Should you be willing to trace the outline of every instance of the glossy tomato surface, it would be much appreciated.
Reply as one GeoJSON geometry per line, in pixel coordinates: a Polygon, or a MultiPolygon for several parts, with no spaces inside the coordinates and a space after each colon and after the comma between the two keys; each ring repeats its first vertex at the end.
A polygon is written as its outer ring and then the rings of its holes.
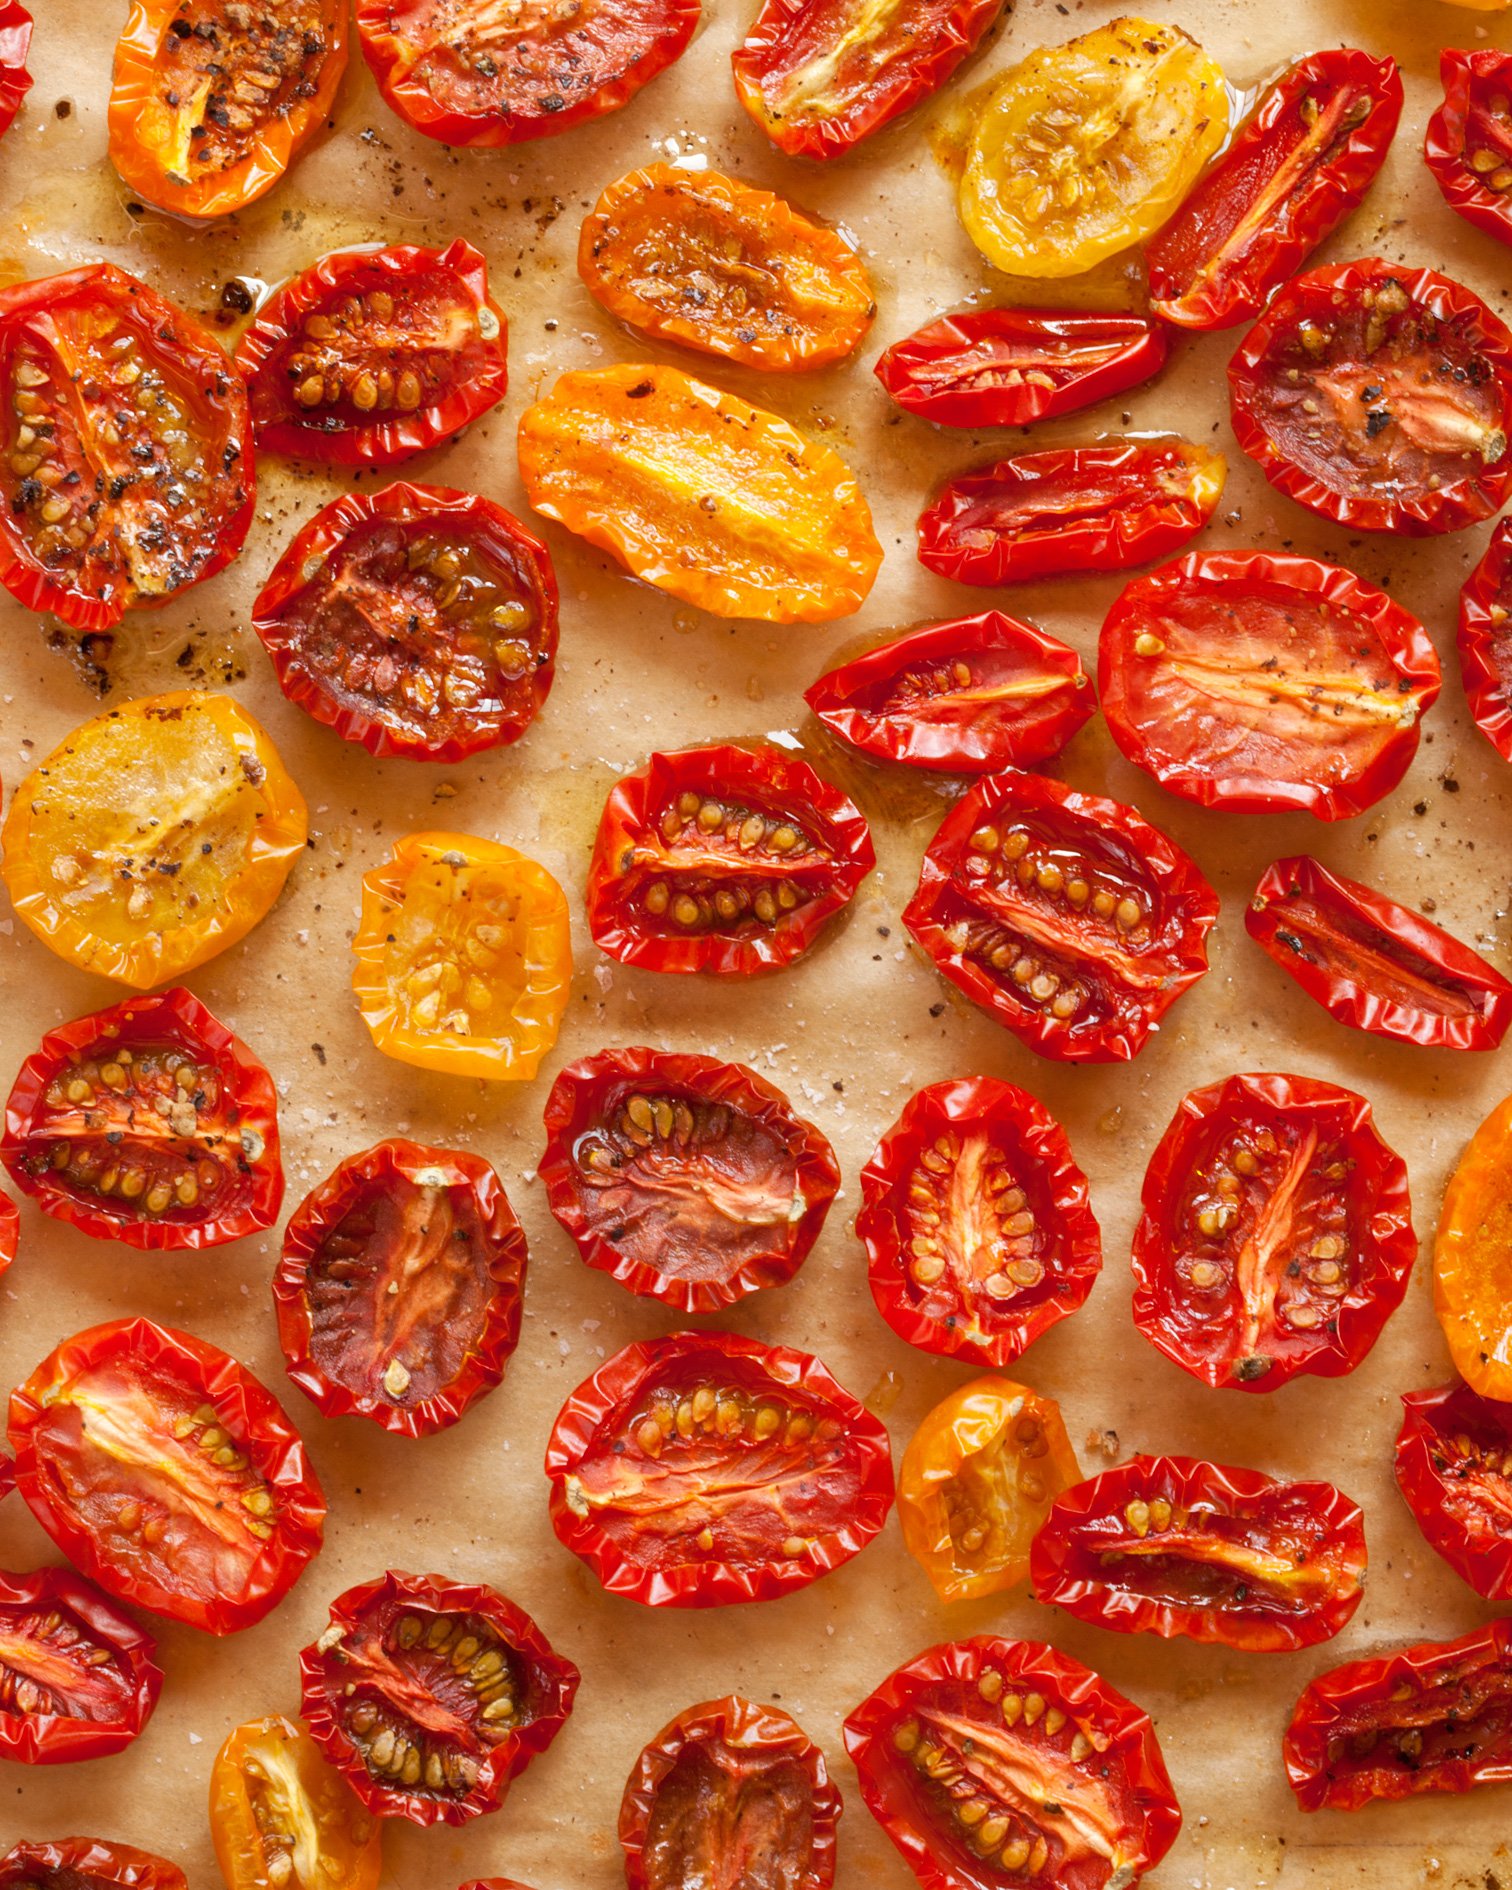
{"type": "Polygon", "coordinates": [[[209,1809],[211,1835],[226,1890],[334,1890],[377,1890],[382,1861],[379,1825],[328,1763],[304,1727],[275,1714],[237,1725],[220,1748],[211,1771],[209,1809]]]}
{"type": "Polygon", "coordinates": [[[1502,241],[1512,243],[1512,134],[1512,54],[1485,46],[1471,51],[1444,49],[1439,56],[1444,101],[1428,123],[1424,149],[1427,166],[1447,204],[1471,224],[1502,241]]]}
{"type": "Polygon", "coordinates": [[[1481,1123],[1462,1155],[1445,1190],[1434,1247],[1434,1307],[1456,1369],[1472,1389],[1485,1397],[1512,1403],[1512,1244],[1507,1235],[1512,1223],[1512,1100],[1509,1096],[1481,1123]]]}
{"type": "Polygon", "coordinates": [[[7,1196],[0,1192],[0,1274],[4,1273],[15,1259],[19,1241],[20,1216],[17,1205],[7,1196]]]}
{"type": "Polygon", "coordinates": [[[47,1568],[28,1575],[0,1573],[0,1757],[29,1764],[64,1763],[110,1755],[125,1748],[140,1734],[156,1706],[164,1676],[155,1663],[155,1641],[91,1583],[63,1568],[47,1568]]]}
{"type": "Polygon", "coordinates": [[[1512,760],[1512,630],[1512,519],[1496,525],[1485,552],[1462,589],[1457,642],[1463,683],[1470,712],[1477,726],[1504,760],[1512,760]]]}
{"type": "Polygon", "coordinates": [[[49,1842],[21,1840],[0,1857],[0,1890],[188,1890],[187,1880],[180,1867],[161,1857],[126,1844],[101,1839],[67,1838],[49,1842]]]}
{"type": "Polygon", "coordinates": [[[893,1501],[893,1476],[886,1429],[810,1355],[727,1333],[681,1333],[623,1348],[570,1396],[557,1417],[546,1451],[553,1527],[562,1543],[587,1563],[607,1591],[654,1606],[701,1607],[773,1598],[807,1585],[850,1559],[880,1531],[893,1501]]]}
{"type": "Polygon", "coordinates": [[[4,132],[13,120],[33,82],[26,64],[33,27],[32,15],[16,0],[0,0],[0,135],[4,132]]]}
{"type": "Polygon", "coordinates": [[[1404,1417],[1396,1443],[1394,1469],[1398,1486],[1428,1544],[1483,1598],[1499,1602],[1512,1598],[1512,1406],[1482,1397],[1460,1382],[1402,1395],[1404,1417]]]}

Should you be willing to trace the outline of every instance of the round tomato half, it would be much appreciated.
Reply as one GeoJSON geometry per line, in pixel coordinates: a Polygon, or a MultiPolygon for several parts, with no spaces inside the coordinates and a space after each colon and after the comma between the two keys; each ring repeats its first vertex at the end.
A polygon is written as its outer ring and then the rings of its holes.
{"type": "Polygon", "coordinates": [[[26,65],[33,28],[32,15],[16,0],[0,0],[0,133],[4,132],[14,119],[33,82],[26,65]]]}
{"type": "Polygon", "coordinates": [[[0,1757],[29,1764],[66,1763],[109,1755],[123,1750],[142,1732],[157,1703],[164,1676],[155,1663],[155,1640],[115,1606],[95,1586],[64,1568],[48,1568],[29,1575],[0,1574],[0,1757]]]}
{"type": "Polygon", "coordinates": [[[563,1544],[587,1563],[607,1591],[653,1606],[701,1607],[769,1599],[805,1586],[851,1559],[881,1530],[894,1497],[887,1430],[810,1355],[729,1334],[681,1333],[624,1347],[569,1397],[556,1419],[546,1453],[553,1527],[563,1544]]]}
{"type": "Polygon", "coordinates": [[[1480,731],[1505,760],[1512,760],[1512,519],[1497,524],[1485,552],[1462,589],[1457,640],[1462,679],[1470,712],[1480,731]]]}
{"type": "Polygon", "coordinates": [[[1404,1419],[1396,1442],[1394,1466],[1396,1481],[1427,1543],[1482,1597],[1496,1602],[1512,1598],[1512,1406],[1487,1399],[1458,1382],[1429,1390],[1403,1394],[1404,1419]]]}
{"type": "Polygon", "coordinates": [[[178,1866],[156,1855],[125,1844],[100,1839],[68,1838],[49,1842],[19,1841],[0,1857],[0,1890],[188,1890],[187,1879],[178,1866]]]}
{"type": "Polygon", "coordinates": [[[1467,1146],[1445,1190],[1434,1248],[1434,1306],[1456,1369],[1472,1389],[1483,1396],[1512,1403],[1512,1250],[1505,1233],[1512,1220],[1512,1097],[1508,1097],[1484,1120],[1467,1146]]]}
{"type": "Polygon", "coordinates": [[[1357,1367],[1404,1296],[1416,1252],[1405,1163],[1380,1137],[1365,1098],[1330,1083],[1288,1075],[1238,1075],[1187,1094],[1151,1158],[1143,1188],[1144,1213],[1134,1236],[1134,1322],[1156,1348],[1205,1385],[1270,1392],[1300,1372],[1336,1378],[1357,1367]]]}
{"type": "Polygon", "coordinates": [[[212,1842],[228,1890],[377,1890],[382,1861],[380,1829],[335,1770],[326,1762],[305,1727],[274,1714],[236,1726],[219,1750],[211,1773],[209,1814],[212,1842]]]}
{"type": "Polygon", "coordinates": [[[1471,224],[1502,241],[1512,243],[1512,87],[1512,53],[1487,46],[1470,51],[1445,49],[1440,53],[1440,72],[1445,98],[1428,123],[1424,149],[1427,166],[1447,204],[1471,224]]]}

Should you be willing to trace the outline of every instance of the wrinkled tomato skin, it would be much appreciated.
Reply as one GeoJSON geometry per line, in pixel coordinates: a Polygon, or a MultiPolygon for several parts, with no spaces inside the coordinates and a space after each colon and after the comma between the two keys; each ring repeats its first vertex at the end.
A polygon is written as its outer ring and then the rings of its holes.
{"type": "Polygon", "coordinates": [[[0,1890],[188,1890],[187,1878],[178,1866],[161,1857],[125,1844],[102,1839],[68,1838],[48,1842],[20,1841],[0,1857],[0,1890]]]}
{"type": "Polygon", "coordinates": [[[1384,593],[1343,568],[1284,553],[1220,552],[1190,555],[1128,585],[1106,618],[1099,644],[1098,692],[1118,749],[1169,791],[1203,806],[1244,814],[1301,811],[1330,821],[1361,813],[1398,785],[1418,750],[1421,717],[1438,697],[1441,680],[1437,654],[1422,625],[1384,593]]]}
{"type": "Polygon", "coordinates": [[[1466,1051],[1485,1051],[1498,1047],[1512,1022],[1512,986],[1487,960],[1424,916],[1355,881],[1332,874],[1312,857],[1301,856],[1275,861],[1262,878],[1245,912],[1246,931],[1277,965],[1338,1022],[1389,1040],[1466,1051]]]}
{"type": "Polygon", "coordinates": [[[1442,49],[1440,56],[1440,73],[1445,99],[1428,122],[1424,150],[1427,167],[1449,207],[1477,228],[1505,243],[1512,243],[1512,205],[1506,193],[1512,186],[1512,121],[1505,106],[1512,84],[1512,54],[1490,47],[1471,50],[1442,49]],[[1468,160],[1486,154],[1496,160],[1479,170],[1468,160]],[[1505,181],[1497,188],[1490,180],[1505,174],[1505,181]]]}
{"type": "Polygon", "coordinates": [[[157,1704],[164,1676],[155,1662],[156,1642],[91,1583],[63,1568],[48,1568],[29,1575],[0,1574],[0,1758],[45,1766],[102,1757],[121,1751],[141,1733],[157,1704]]]}
{"type": "Polygon", "coordinates": [[[1512,761],[1512,520],[1502,520],[1493,531],[1486,551],[1462,589],[1457,640],[1462,680],[1470,712],[1479,730],[1505,760],[1512,761]]]}
{"type": "Polygon", "coordinates": [[[782,1092],[746,1066],[640,1047],[604,1051],[568,1066],[557,1077],[545,1107],[546,1148],[536,1168],[554,1218],[572,1237],[584,1261],[632,1291],[690,1313],[710,1313],[793,1278],[823,1227],[841,1178],[834,1151],[818,1127],[797,1115],[782,1092]]]}
{"type": "Polygon", "coordinates": [[[14,119],[33,82],[26,64],[33,27],[32,15],[16,0],[0,0],[0,134],[4,133],[14,119]]]}
{"type": "Polygon", "coordinates": [[[4,1273],[15,1259],[19,1241],[20,1216],[17,1205],[7,1196],[0,1192],[0,1274],[4,1273]]]}
{"type": "Polygon", "coordinates": [[[1364,1097],[1329,1083],[1283,1074],[1239,1075],[1187,1094],[1151,1158],[1143,1184],[1143,1215],[1133,1239],[1134,1323],[1155,1348],[1205,1385],[1255,1392],[1271,1392],[1300,1372],[1331,1378],[1348,1374],[1362,1361],[1405,1294],[1417,1249],[1404,1162],[1380,1137],[1364,1097]]]}
{"type": "Polygon", "coordinates": [[[830,1780],[823,1752],[784,1710],[733,1695],[685,1708],[644,1748],[631,1771],[621,1803],[618,1826],[629,1890],[686,1890],[694,1884],[771,1884],[775,1890],[830,1890],[835,1876],[837,1824],[843,1808],[840,1794],[830,1780]]]}
{"type": "Polygon", "coordinates": [[[1512,1596],[1512,1407],[1481,1396],[1460,1382],[1402,1395],[1404,1418],[1395,1446],[1394,1470],[1397,1484],[1429,1546],[1482,1598],[1502,1603],[1512,1596]]]}
{"type": "Polygon", "coordinates": [[[1207,970],[1207,936],[1217,918],[1218,898],[1190,857],[1127,805],[1070,790],[1047,777],[1009,772],[982,780],[949,812],[925,854],[919,885],[903,916],[908,931],[945,977],[1036,1052],[1059,1062],[1112,1062],[1132,1059],[1173,1002],[1207,970]],[[1043,959],[1015,949],[1015,938],[1054,954],[1055,972],[1045,971],[1043,959]],[[1028,956],[1035,968],[1020,987],[1011,972],[1028,956]],[[1050,930],[1046,926],[1031,887],[1047,893],[1050,930]],[[1012,925],[1021,894],[1027,916],[1020,926],[1012,925]],[[1052,1007],[1073,997],[1079,1002],[1064,1016],[1052,1007]],[[1033,986],[1039,976],[1054,980],[1042,996],[1033,986]],[[1105,914],[1097,908],[1105,893],[1114,903],[1105,914]],[[1081,904],[1070,896],[1080,886],[1081,904]]]}
{"type": "Polygon", "coordinates": [[[545,1453],[553,1527],[562,1544],[587,1563],[607,1591],[652,1606],[699,1608],[770,1599],[806,1586],[851,1559],[881,1530],[894,1496],[887,1430],[809,1354],[721,1332],[687,1332],[624,1347],[568,1398],[558,1415],[545,1453]],[[738,1451],[739,1500],[718,1502],[702,1493],[738,1451]],[[806,1473],[795,1479],[782,1460],[800,1456],[806,1473]],[[625,1493],[615,1516],[617,1484],[625,1493]],[[650,1505],[637,1514],[638,1495],[650,1505]]]}
{"type": "Polygon", "coordinates": [[[925,1890],[1009,1890],[1026,1881],[1055,1886],[1055,1890],[1101,1890],[1112,1882],[1132,1884],[1167,1853],[1181,1828],[1181,1813],[1148,1715],[1090,1669],[1046,1644],[984,1636],[932,1647],[893,1673],[851,1713],[844,1726],[845,1745],[857,1769],[864,1803],[925,1890]],[[973,1835],[995,1820],[1006,1841],[997,1855],[984,1856],[973,1835]],[[1073,1811],[1038,1822],[1032,1808],[1041,1797],[1073,1811]],[[1023,1708],[1032,1694],[1056,1711],[1031,1720],[1023,1708]],[[957,1806],[973,1812],[986,1799],[986,1818],[957,1819],[957,1806]],[[1073,1761],[1070,1748],[1078,1735],[1091,1746],[1073,1761]]]}
{"type": "Polygon", "coordinates": [[[1396,61],[1350,48],[1330,48],[1298,60],[1267,90],[1225,153],[1150,244],[1146,253],[1153,309],[1164,321],[1195,330],[1225,329],[1259,314],[1272,290],[1297,273],[1306,259],[1360,202],[1384,162],[1403,110],[1403,85],[1396,61]]]}

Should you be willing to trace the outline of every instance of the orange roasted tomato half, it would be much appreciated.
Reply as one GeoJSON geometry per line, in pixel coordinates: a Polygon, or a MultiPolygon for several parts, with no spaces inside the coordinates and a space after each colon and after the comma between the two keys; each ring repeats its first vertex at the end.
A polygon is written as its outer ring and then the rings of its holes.
{"type": "Polygon", "coordinates": [[[572,982],[572,957],[568,906],[561,888],[544,868],[506,845],[455,833],[427,832],[404,837],[387,863],[364,876],[361,921],[354,941],[357,963],[353,981],[364,1019],[378,1048],[399,1061],[439,1071],[496,1080],[529,1080],[555,1041],[572,982]]]}
{"type": "Polygon", "coordinates": [[[19,785],[0,833],[3,879],[21,919],[48,948],[78,967],[142,990],[179,977],[240,940],[270,910],[307,838],[307,806],[262,727],[228,695],[183,690],[123,704],[84,723],[19,785]]]}
{"type": "Polygon", "coordinates": [[[221,1747],[212,1769],[209,1804],[210,1828],[217,1860],[228,1890],[376,1890],[382,1868],[380,1824],[363,1807],[337,1770],[325,1760],[307,1729],[278,1715],[270,1715],[238,1725],[221,1747]]]}
{"type": "Polygon", "coordinates": [[[1512,1402],[1512,1097],[1508,1097],[1481,1124],[1465,1151],[1446,1189],[1434,1249],[1434,1304],[1456,1368],[1474,1392],[1499,1401],[1512,1402]]]}

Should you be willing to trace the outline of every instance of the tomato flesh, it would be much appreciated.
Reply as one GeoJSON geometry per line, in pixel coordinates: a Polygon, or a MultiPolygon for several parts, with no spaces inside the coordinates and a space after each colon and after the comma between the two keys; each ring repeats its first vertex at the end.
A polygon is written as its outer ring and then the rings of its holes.
{"type": "Polygon", "coordinates": [[[71,1838],[48,1842],[19,1841],[0,1857],[0,1890],[187,1890],[187,1879],[177,1864],[129,1845],[100,1839],[71,1838]]]}
{"type": "Polygon", "coordinates": [[[382,1862],[379,1826],[323,1757],[306,1729],[275,1714],[235,1727],[216,1756],[210,1784],[210,1826],[217,1859],[228,1890],[330,1890],[333,1882],[346,1890],[377,1890],[382,1862]]]}
{"type": "Polygon", "coordinates": [[[1456,1368],[1473,1390],[1487,1398],[1512,1401],[1512,1316],[1509,1311],[1512,1210],[1512,1097],[1508,1097],[1484,1120],[1467,1146],[1445,1190],[1434,1250],[1434,1306],[1456,1368]]]}
{"type": "Polygon", "coordinates": [[[154,1660],[155,1642],[90,1583],[66,1570],[51,1568],[26,1576],[0,1575],[0,1756],[25,1763],[50,1764],[104,1756],[124,1749],[140,1734],[156,1705],[163,1677],[154,1660]]]}
{"type": "Polygon", "coordinates": [[[1484,1599],[1500,1601],[1512,1596],[1512,1410],[1457,1383],[1403,1395],[1404,1418],[1395,1449],[1395,1479],[1428,1544],[1484,1599]]]}
{"type": "Polygon", "coordinates": [[[1445,48],[1439,56],[1444,101],[1429,122],[1425,143],[1426,163],[1447,204],[1468,222],[1504,242],[1512,243],[1512,150],[1512,56],[1499,49],[1486,47],[1468,51],[1445,48]]]}

